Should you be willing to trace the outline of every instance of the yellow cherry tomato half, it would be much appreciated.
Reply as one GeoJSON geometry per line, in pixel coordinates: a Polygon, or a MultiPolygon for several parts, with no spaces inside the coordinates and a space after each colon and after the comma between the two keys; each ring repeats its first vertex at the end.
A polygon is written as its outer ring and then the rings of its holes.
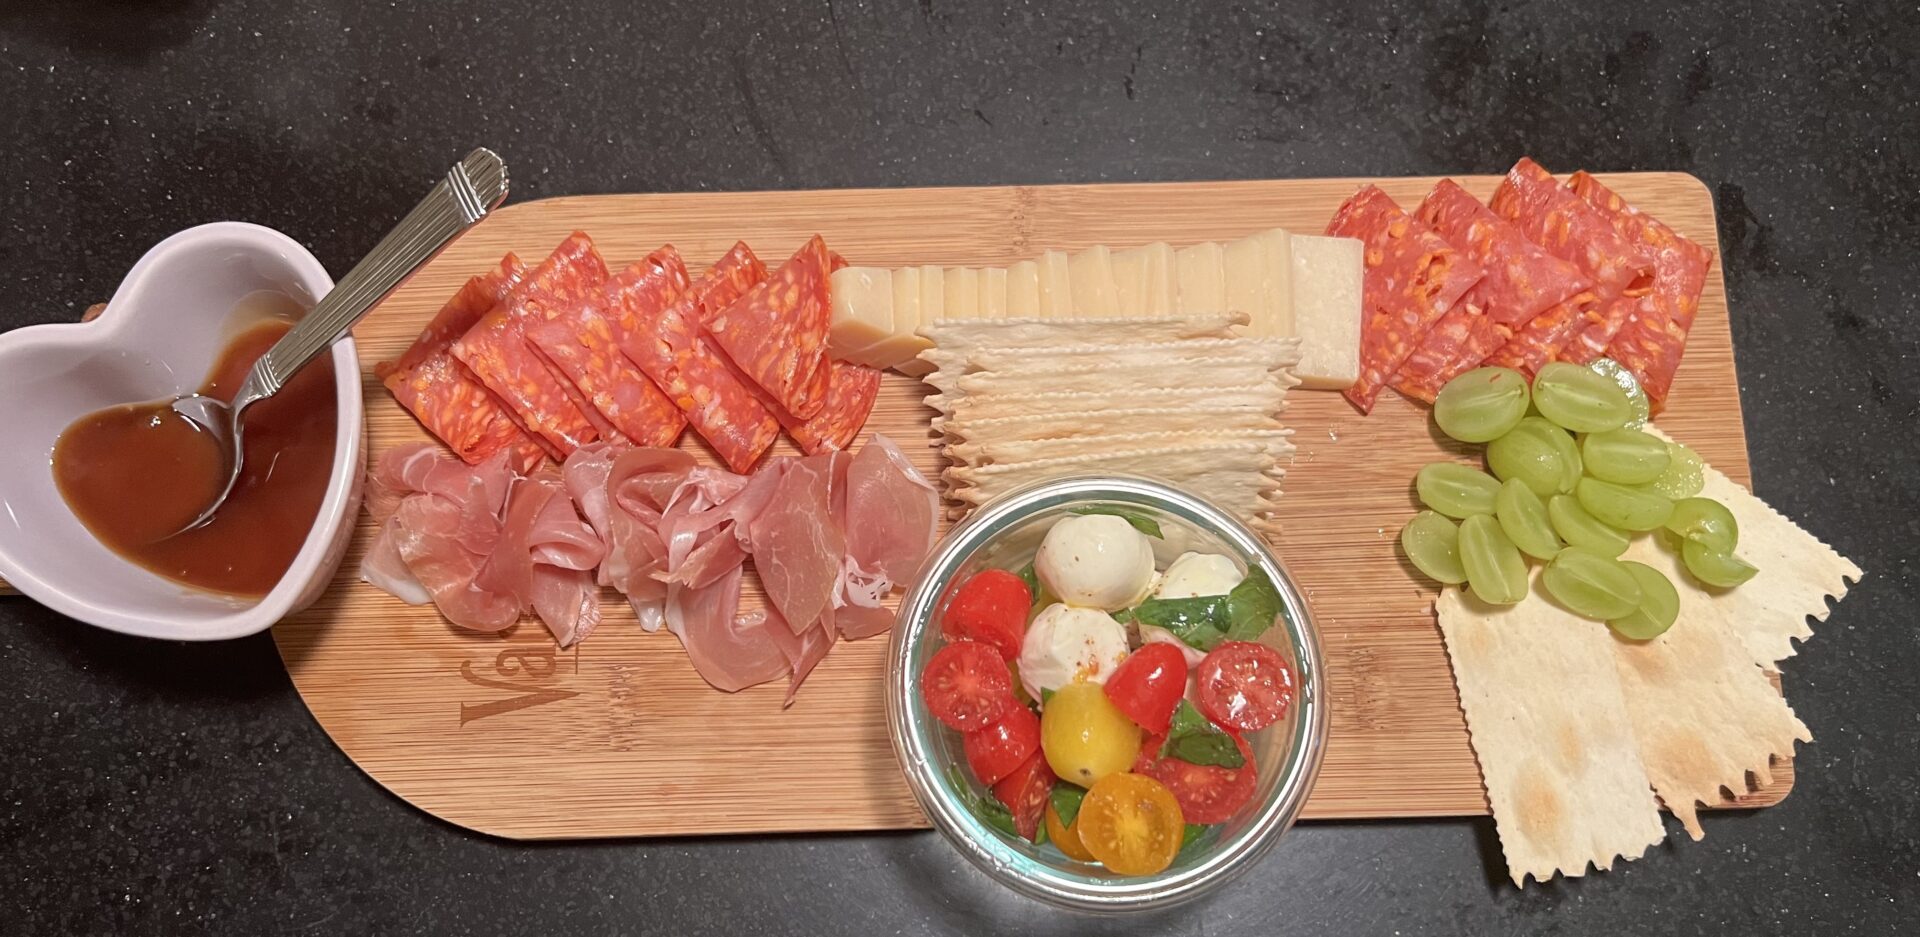
{"type": "Polygon", "coordinates": [[[1045,823],[1049,841],[1068,857],[1077,861],[1088,862],[1096,861],[1092,853],[1088,851],[1080,839],[1077,820],[1073,826],[1064,825],[1050,802],[1045,811],[1045,823]]]}
{"type": "Polygon", "coordinates": [[[1164,785],[1147,776],[1125,772],[1110,774],[1094,784],[1085,797],[1075,824],[1083,847],[1111,871],[1122,875],[1154,875],[1170,867],[1182,844],[1185,824],[1178,802],[1164,785]]]}
{"type": "Polygon", "coordinates": [[[1044,702],[1041,720],[1042,747],[1048,763],[1059,777],[1072,783],[1087,786],[1110,774],[1128,769],[1138,757],[1143,732],[1111,702],[1100,685],[1088,682],[1076,682],[1058,689],[1044,702]]]}

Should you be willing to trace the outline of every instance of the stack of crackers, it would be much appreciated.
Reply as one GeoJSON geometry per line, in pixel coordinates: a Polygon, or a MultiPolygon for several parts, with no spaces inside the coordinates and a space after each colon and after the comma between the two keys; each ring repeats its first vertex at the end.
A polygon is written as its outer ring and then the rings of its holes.
{"type": "Polygon", "coordinates": [[[1221,313],[1167,318],[946,320],[925,326],[920,333],[934,343],[921,357],[936,369],[924,379],[939,392],[926,400],[938,413],[932,424],[944,438],[947,489],[957,514],[1031,481],[1082,473],[1130,473],[1159,478],[1232,511],[1258,529],[1273,531],[1275,503],[1294,448],[1280,418],[1300,355],[1298,338],[1235,338],[1233,327],[1248,322],[1244,313],[1221,313]]]}
{"type": "Polygon", "coordinates": [[[1618,637],[1605,624],[1575,615],[1554,603],[1537,587],[1517,606],[1488,607],[1456,587],[1446,588],[1435,605],[1512,881],[1583,875],[1589,863],[1606,870],[1617,857],[1636,858],[1665,837],[1658,809],[1663,802],[1696,841],[1703,835],[1696,809],[1748,791],[1750,779],[1769,783],[1774,759],[1792,757],[1794,742],[1812,739],[1776,686],[1779,662],[1795,653],[1792,640],[1812,637],[1807,621],[1828,616],[1827,597],[1843,597],[1861,569],[1710,466],[1701,495],[1725,504],[1738,521],[1740,555],[1761,570],[1754,579],[1732,590],[1706,588],[1686,573],[1674,550],[1654,536],[1637,538],[1622,558],[1645,563],[1664,573],[1680,593],[1676,624],[1657,638],[1639,642],[1618,637]]]}

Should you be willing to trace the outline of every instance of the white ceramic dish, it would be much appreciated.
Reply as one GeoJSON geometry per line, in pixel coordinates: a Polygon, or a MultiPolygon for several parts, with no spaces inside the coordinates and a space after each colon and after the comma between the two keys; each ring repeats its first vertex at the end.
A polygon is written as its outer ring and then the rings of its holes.
{"type": "Polygon", "coordinates": [[[351,337],[332,346],[329,359],[336,376],[338,415],[332,472],[318,516],[287,575],[263,598],[250,602],[192,590],[144,570],[102,546],[68,509],[51,476],[51,453],[57,436],[76,418],[106,406],[164,398],[196,390],[223,343],[222,323],[243,295],[260,290],[280,290],[310,305],[334,286],[318,259],[285,235],[257,225],[224,221],[184,230],[157,244],[134,265],[99,318],[91,322],[30,326],[0,336],[0,460],[0,576],[22,593],[70,617],[122,633],[176,640],[223,640],[258,632],[316,600],[341,562],[360,501],[363,457],[363,409],[356,351],[351,337]]]}

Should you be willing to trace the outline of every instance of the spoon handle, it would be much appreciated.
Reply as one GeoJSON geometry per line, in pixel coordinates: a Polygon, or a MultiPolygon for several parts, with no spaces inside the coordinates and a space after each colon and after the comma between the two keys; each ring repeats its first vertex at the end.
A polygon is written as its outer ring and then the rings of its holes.
{"type": "Polygon", "coordinates": [[[260,358],[246,381],[253,400],[274,394],[293,375],[344,336],[375,305],[404,280],[503,201],[509,184],[503,161],[488,148],[476,148],[450,170],[418,204],[291,329],[260,358]]]}

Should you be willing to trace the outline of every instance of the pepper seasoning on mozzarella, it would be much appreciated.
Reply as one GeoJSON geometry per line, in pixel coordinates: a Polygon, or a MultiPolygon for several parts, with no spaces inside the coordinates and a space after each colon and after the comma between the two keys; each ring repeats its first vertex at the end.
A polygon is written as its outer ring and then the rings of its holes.
{"type": "Polygon", "coordinates": [[[1045,690],[1055,690],[1077,680],[1103,684],[1108,676],[1128,655],[1130,648],[1125,627],[1104,611],[1055,603],[1042,611],[1027,629],[1018,662],[1019,678],[1030,696],[1039,699],[1045,690]]]}
{"type": "Polygon", "coordinates": [[[1049,529],[1035,556],[1035,573],[1049,592],[1070,606],[1111,611],[1135,605],[1151,592],[1155,580],[1154,557],[1150,541],[1123,518],[1105,513],[1064,517],[1049,529]]]}
{"type": "Polygon", "coordinates": [[[1243,580],[1245,574],[1229,556],[1186,552],[1174,560],[1163,573],[1153,595],[1159,599],[1174,599],[1227,594],[1243,580]]]}

